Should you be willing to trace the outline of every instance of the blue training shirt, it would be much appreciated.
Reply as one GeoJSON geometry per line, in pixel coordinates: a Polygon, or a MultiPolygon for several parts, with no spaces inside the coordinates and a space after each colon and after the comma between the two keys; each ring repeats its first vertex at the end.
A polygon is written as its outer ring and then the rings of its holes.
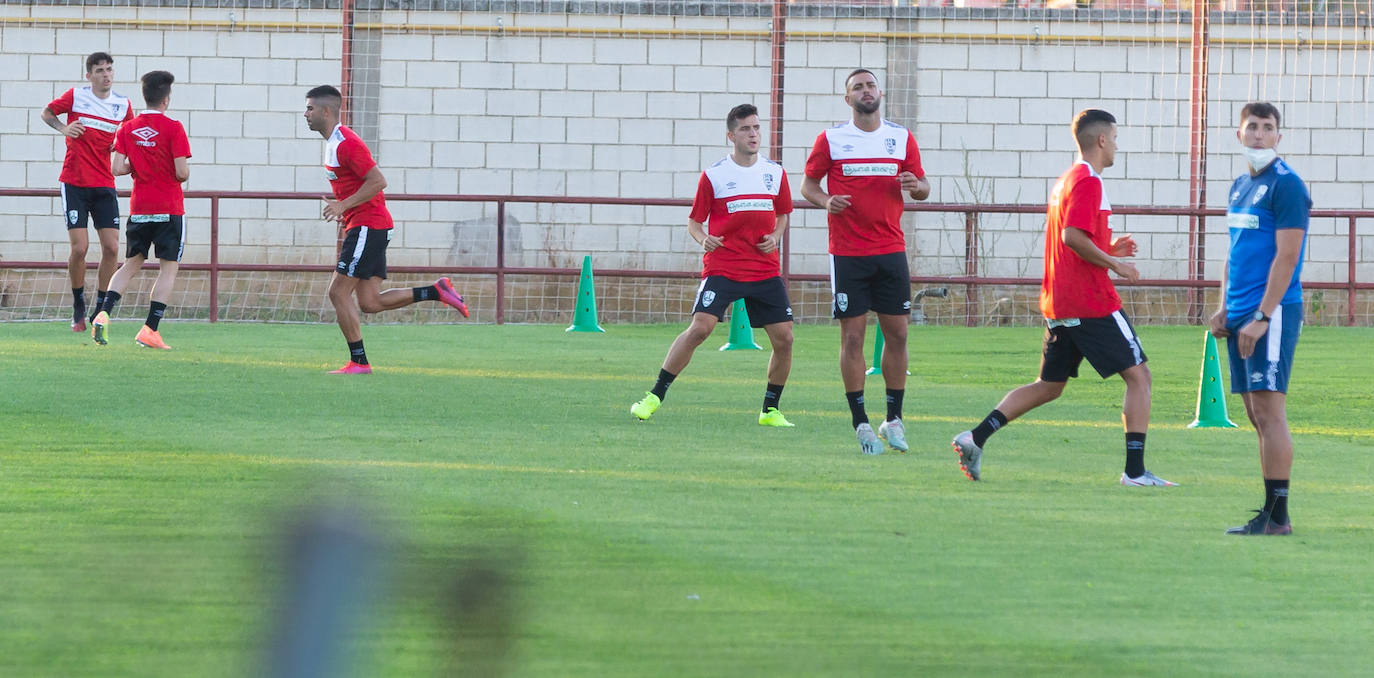
{"type": "Polygon", "coordinates": [[[1264,294],[1271,266],[1277,254],[1276,233],[1277,229],[1298,228],[1304,231],[1302,250],[1281,304],[1297,303],[1302,301],[1300,278],[1306,247],[1306,234],[1312,202],[1304,182],[1282,159],[1277,159],[1258,175],[1253,177],[1247,172],[1236,179],[1231,187],[1227,219],[1230,241],[1227,274],[1226,303],[1229,322],[1251,314],[1259,307],[1264,294]]]}

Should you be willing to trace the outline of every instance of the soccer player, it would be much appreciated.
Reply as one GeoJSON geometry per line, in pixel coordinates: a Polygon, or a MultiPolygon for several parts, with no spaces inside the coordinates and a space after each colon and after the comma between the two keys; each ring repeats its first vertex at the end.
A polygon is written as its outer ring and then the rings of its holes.
{"type": "Polygon", "coordinates": [[[114,175],[132,174],[134,181],[126,237],[126,260],[110,280],[110,288],[93,320],[92,336],[97,344],[107,345],[109,317],[130,282],[152,251],[159,259],[159,273],[152,290],[149,315],[134,340],[141,346],[159,349],[171,349],[161,338],[159,324],[170,300],[184,245],[184,210],[181,184],[189,178],[190,147],[183,125],[166,115],[174,76],[166,71],[151,71],[141,76],[142,90],[147,110],[119,129],[115,138],[112,170],[114,175]]]}
{"type": "Polygon", "coordinates": [[[1119,374],[1125,383],[1123,414],[1127,461],[1119,482],[1126,486],[1175,486],[1144,468],[1145,443],[1151,403],[1151,379],[1146,357],[1107,271],[1133,282],[1139,279],[1138,269],[1120,258],[1134,256],[1137,246],[1129,234],[1114,238],[1108,221],[1112,210],[1099,173],[1114,163],[1117,133],[1114,115],[1100,109],[1086,109],[1076,115],[1071,128],[1079,151],[1078,161],[1058,179],[1051,192],[1047,214],[1044,267],[1040,306],[1047,323],[1039,379],[1008,393],[976,428],[957,434],[952,443],[967,478],[979,481],[983,445],[994,432],[1029,411],[1058,398],[1085,358],[1103,379],[1119,374]]]}
{"type": "Polygon", "coordinates": [[[41,110],[41,118],[45,123],[65,136],[66,150],[60,178],[64,217],[70,244],[68,269],[73,295],[73,332],[85,332],[87,321],[84,291],[88,246],[87,217],[95,227],[101,249],[98,278],[97,313],[104,298],[117,263],[120,220],[119,208],[111,166],[111,148],[116,130],[121,123],[133,118],[132,104],[128,98],[112,91],[114,60],[107,52],[94,52],[85,59],[85,76],[90,85],[68,90],[41,110]],[[67,114],[65,123],[58,117],[67,114]]]}
{"type": "Polygon", "coordinates": [[[793,208],[789,184],[782,166],[759,154],[761,127],[755,105],[742,104],[731,109],[726,118],[727,138],[733,145],[733,152],[703,171],[687,224],[689,235],[703,247],[703,279],[696,296],[691,324],[673,341],[652,390],[630,408],[633,416],[646,421],[660,406],[669,386],[688,364],[698,346],[705,341],[734,300],[743,298],[751,326],[764,328],[774,349],[767,370],[767,384],[758,423],[766,426],[793,427],[777,408],[791,364],[793,318],[787,291],[780,274],[779,246],[793,208]]]}
{"type": "Polygon", "coordinates": [[[343,367],[329,374],[371,374],[371,368],[364,350],[358,310],[373,313],[405,307],[420,301],[436,300],[451,306],[465,317],[469,315],[467,306],[447,277],[441,277],[432,286],[380,290],[381,282],[386,276],[386,250],[393,227],[392,217],[386,206],[383,190],[387,183],[364,141],[349,128],[339,122],[343,95],[331,85],[322,85],[307,91],[304,116],[309,129],[318,133],[327,141],[324,151],[324,166],[335,200],[326,197],[322,215],[326,221],[338,221],[346,232],[328,294],[350,354],[350,359],[343,367]]]}
{"type": "Polygon", "coordinates": [[[1249,172],[1238,177],[1231,187],[1227,221],[1231,241],[1223,272],[1221,306],[1209,319],[1213,336],[1227,338],[1232,393],[1241,394],[1247,414],[1258,435],[1260,465],[1265,488],[1265,504],[1249,522],[1226,531],[1234,535],[1291,535],[1288,501],[1293,448],[1286,415],[1286,392],[1303,319],[1300,277],[1312,202],[1304,182],[1276,153],[1281,138],[1279,110],[1270,103],[1251,103],[1242,106],[1237,137],[1242,145],[1249,172]]]}
{"type": "Polygon", "coordinates": [[[879,435],[895,450],[908,450],[901,418],[908,363],[907,342],[911,294],[905,239],[901,224],[905,196],[924,201],[930,192],[914,135],[904,127],[883,119],[879,112],[883,95],[873,72],[862,68],[851,71],[845,82],[845,102],[852,108],[852,120],[821,132],[806,163],[802,194],[812,204],[827,211],[834,316],[841,326],[840,369],[854,427],[863,454],[880,454],[884,451],[879,435]],[[868,311],[873,309],[886,342],[881,363],[886,389],[886,418],[875,434],[867,415],[863,399],[866,367],[863,352],[868,311]]]}

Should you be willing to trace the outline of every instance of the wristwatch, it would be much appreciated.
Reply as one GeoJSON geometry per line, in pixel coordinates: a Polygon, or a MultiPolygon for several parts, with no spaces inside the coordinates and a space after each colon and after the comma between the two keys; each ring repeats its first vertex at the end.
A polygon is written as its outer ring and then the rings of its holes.
{"type": "Polygon", "coordinates": [[[1270,316],[1265,315],[1262,310],[1256,309],[1251,317],[1253,322],[1257,322],[1261,321],[1266,322],[1270,322],[1270,316]]]}

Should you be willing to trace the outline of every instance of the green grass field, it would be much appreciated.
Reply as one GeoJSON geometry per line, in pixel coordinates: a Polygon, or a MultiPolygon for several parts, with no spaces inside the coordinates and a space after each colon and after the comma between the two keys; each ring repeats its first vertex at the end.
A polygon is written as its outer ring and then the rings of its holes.
{"type": "MultiPolygon", "coordinates": [[[[1290,538],[1225,538],[1263,499],[1253,434],[1234,395],[1227,402],[1240,430],[1191,430],[1203,334],[1201,328],[1141,328],[1156,383],[1146,464],[1181,487],[1146,490],[1121,488],[1120,381],[1076,380],[1062,398],[1001,431],[988,445],[981,484],[964,479],[948,441],[1037,371],[1040,330],[914,327],[906,407],[911,453],[859,456],[838,377],[836,327],[799,325],[795,365],[781,404],[796,429],[757,427],[766,352],[717,352],[726,328],[704,345],[650,423],[633,422],[627,407],[647,389],[678,326],[613,326],[606,335],[565,334],[561,326],[372,326],[364,329],[375,375],[327,377],[347,356],[334,326],[172,323],[163,325],[171,353],[134,347],[132,323],[116,324],[110,347],[99,348],[55,323],[0,325],[0,676],[241,676],[261,674],[283,603],[285,534],[314,506],[346,507],[386,549],[342,675],[687,676],[1356,675],[1374,666],[1374,578],[1370,578],[1374,408],[1366,356],[1374,354],[1374,330],[1313,327],[1302,338],[1289,406],[1296,448],[1290,538]],[[460,607],[465,573],[486,568],[505,581],[486,603],[460,607]]],[[[881,416],[882,384],[869,379],[870,413],[881,416]]]]}

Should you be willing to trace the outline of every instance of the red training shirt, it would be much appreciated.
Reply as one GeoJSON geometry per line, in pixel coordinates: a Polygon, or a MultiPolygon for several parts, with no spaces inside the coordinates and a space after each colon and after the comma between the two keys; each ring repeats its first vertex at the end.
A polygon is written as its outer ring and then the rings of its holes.
{"type": "Polygon", "coordinates": [[[65,137],[66,151],[59,180],[63,183],[81,187],[115,187],[114,178],[111,169],[110,155],[115,133],[121,123],[135,117],[129,98],[112,91],[104,100],[96,97],[89,86],[70,89],[46,106],[57,116],[67,114],[66,125],[80,120],[85,127],[84,133],[77,138],[65,137]]]}
{"type": "MultiPolygon", "coordinates": [[[[326,145],[324,165],[335,198],[342,201],[357,192],[364,183],[364,177],[376,164],[365,142],[348,127],[338,124],[330,136],[326,145]]],[[[348,210],[343,214],[345,230],[363,226],[378,230],[387,230],[393,228],[393,221],[385,202],[384,193],[379,191],[376,195],[367,201],[348,210]]]]}
{"type": "Polygon", "coordinates": [[[901,221],[905,200],[898,174],[908,171],[924,179],[918,146],[911,132],[900,125],[884,120],[875,132],[865,132],[850,122],[840,124],[821,132],[805,165],[805,175],[814,179],[827,178],[826,191],[831,195],[850,195],[851,205],[839,214],[828,214],[830,254],[845,256],[865,256],[904,252],[906,247],[901,221]]]}
{"type": "Polygon", "coordinates": [[[1060,177],[1051,192],[1047,214],[1043,283],[1041,293],[1041,311],[1047,319],[1092,318],[1105,317],[1121,309],[1122,304],[1106,268],[1089,263],[1062,242],[1064,228],[1078,228],[1088,233],[1093,243],[1105,252],[1111,252],[1112,233],[1109,222],[1112,207],[1105,194],[1101,178],[1088,163],[1080,160],[1060,177]]]}
{"type": "Polygon", "coordinates": [[[738,165],[729,155],[702,172],[689,219],[706,225],[708,234],[722,237],[723,243],[714,250],[703,255],[703,276],[720,275],[739,282],[760,281],[781,275],[778,250],[764,254],[756,247],[764,236],[776,230],[776,216],[793,212],[793,202],[786,174],[783,167],[760,154],[749,168],[738,165]]]}
{"type": "Polygon", "coordinates": [[[134,181],[130,206],[130,214],[141,215],[165,214],[170,215],[184,215],[184,206],[181,182],[176,179],[175,158],[191,158],[189,141],[181,123],[158,111],[149,109],[119,128],[115,138],[114,150],[128,157],[134,181]]]}

